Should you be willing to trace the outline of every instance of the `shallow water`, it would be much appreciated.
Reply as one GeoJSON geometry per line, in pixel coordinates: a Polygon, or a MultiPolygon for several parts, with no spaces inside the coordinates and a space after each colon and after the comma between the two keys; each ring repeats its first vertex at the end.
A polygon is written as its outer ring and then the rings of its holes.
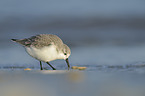
{"type": "MultiPolygon", "coordinates": [[[[144,45],[136,46],[111,46],[105,45],[99,46],[91,46],[71,47],[72,54],[71,55],[69,59],[72,66],[78,65],[80,66],[84,65],[89,66],[97,66],[102,65],[100,66],[110,65],[123,66],[125,65],[136,64],[142,65],[145,61],[145,50],[144,52],[145,47],[144,45]]],[[[31,66],[38,67],[39,63],[39,62],[27,54],[24,48],[21,46],[13,42],[11,42],[11,46],[13,43],[13,47],[1,49],[0,51],[1,55],[0,53],[1,59],[0,57],[1,65],[2,66],[18,66],[16,65],[25,66],[31,66]]],[[[63,60],[57,60],[50,62],[56,66],[64,66],[66,65],[62,64],[66,62],[63,60]]]]}

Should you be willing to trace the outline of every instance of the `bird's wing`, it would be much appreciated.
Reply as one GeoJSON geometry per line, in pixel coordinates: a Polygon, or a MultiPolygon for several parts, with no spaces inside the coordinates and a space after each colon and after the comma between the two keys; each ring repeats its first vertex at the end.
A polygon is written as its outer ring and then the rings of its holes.
{"type": "Polygon", "coordinates": [[[63,46],[63,42],[62,41],[58,36],[50,34],[41,34],[39,35],[33,36],[29,38],[21,39],[11,39],[14,41],[24,46],[28,47],[32,46],[31,45],[36,47],[37,48],[41,48],[45,46],[48,46],[53,44],[59,46],[57,47],[61,47],[62,44],[63,46]]]}
{"type": "Polygon", "coordinates": [[[57,47],[61,47],[63,44],[63,42],[58,36],[50,34],[39,34],[41,35],[37,35],[33,37],[31,37],[31,41],[33,42],[32,45],[38,48],[43,48],[41,47],[52,45],[56,45],[57,47]],[[34,41],[33,39],[34,37],[34,41]]]}

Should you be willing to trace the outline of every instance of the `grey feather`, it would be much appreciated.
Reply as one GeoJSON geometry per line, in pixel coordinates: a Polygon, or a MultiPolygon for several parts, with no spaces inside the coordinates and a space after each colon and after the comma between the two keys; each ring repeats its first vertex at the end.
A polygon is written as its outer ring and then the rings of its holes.
{"type": "Polygon", "coordinates": [[[52,44],[56,45],[57,43],[57,47],[59,47],[63,46],[63,42],[58,36],[50,34],[41,34],[39,35],[33,36],[29,38],[21,39],[20,40],[16,39],[11,39],[14,41],[26,47],[28,47],[33,46],[37,48],[41,48],[45,46],[48,46],[52,44]]]}

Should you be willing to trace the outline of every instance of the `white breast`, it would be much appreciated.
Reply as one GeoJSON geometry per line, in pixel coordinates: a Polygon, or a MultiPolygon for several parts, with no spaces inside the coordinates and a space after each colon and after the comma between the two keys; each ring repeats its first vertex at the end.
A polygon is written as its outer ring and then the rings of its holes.
{"type": "Polygon", "coordinates": [[[49,46],[47,46],[40,49],[37,49],[37,48],[30,46],[32,47],[26,47],[26,50],[29,55],[39,60],[40,61],[47,62],[52,61],[58,59],[58,52],[56,51],[56,47],[53,45],[49,46]]]}

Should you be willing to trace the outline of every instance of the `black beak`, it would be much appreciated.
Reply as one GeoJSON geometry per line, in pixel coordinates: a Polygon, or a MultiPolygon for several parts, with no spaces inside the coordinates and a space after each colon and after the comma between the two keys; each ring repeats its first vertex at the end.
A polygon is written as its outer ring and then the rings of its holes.
{"type": "Polygon", "coordinates": [[[68,71],[70,67],[69,63],[68,58],[64,61],[66,61],[68,67],[68,71]]]}

